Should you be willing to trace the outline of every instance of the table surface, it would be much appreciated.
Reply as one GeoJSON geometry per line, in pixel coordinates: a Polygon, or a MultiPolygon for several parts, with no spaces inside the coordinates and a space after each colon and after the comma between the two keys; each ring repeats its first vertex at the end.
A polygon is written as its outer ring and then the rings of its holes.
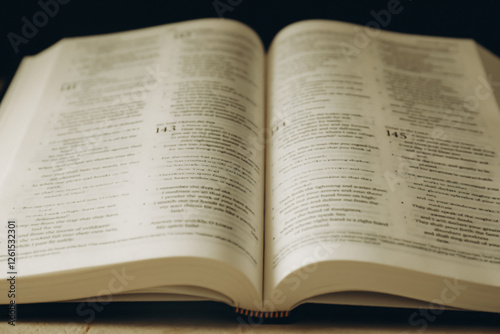
{"type": "Polygon", "coordinates": [[[17,322],[15,327],[7,325],[7,312],[0,312],[0,333],[73,333],[77,334],[116,333],[239,333],[301,333],[305,332],[320,333],[423,333],[500,333],[500,314],[472,312],[448,311],[435,315],[425,310],[382,308],[330,305],[304,305],[293,311],[288,319],[276,322],[260,324],[254,319],[235,314],[233,309],[221,303],[207,302],[157,302],[125,303],[109,303],[97,311],[86,307],[84,312],[77,313],[78,303],[61,303],[30,305],[19,305],[17,311],[17,322]]]}

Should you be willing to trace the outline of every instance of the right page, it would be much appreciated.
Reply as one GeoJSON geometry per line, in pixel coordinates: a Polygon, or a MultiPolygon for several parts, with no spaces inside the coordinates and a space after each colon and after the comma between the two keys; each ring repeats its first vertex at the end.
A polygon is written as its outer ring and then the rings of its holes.
{"type": "Polygon", "coordinates": [[[483,70],[474,41],[397,34],[349,24],[326,21],[305,21],[287,27],[274,39],[268,58],[269,111],[268,120],[271,136],[267,157],[265,291],[266,308],[288,309],[311,297],[339,291],[369,291],[425,300],[449,306],[500,312],[498,299],[487,296],[500,293],[500,115],[488,74],[483,70]],[[442,290],[452,285],[461,298],[442,297],[442,290]]]}

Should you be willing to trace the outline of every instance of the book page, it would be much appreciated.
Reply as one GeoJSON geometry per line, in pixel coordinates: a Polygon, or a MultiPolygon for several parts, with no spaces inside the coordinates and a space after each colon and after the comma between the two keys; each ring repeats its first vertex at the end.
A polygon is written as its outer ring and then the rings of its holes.
{"type": "MultiPolygon", "coordinates": [[[[266,214],[265,299],[272,300],[272,290],[289,274],[301,267],[298,281],[290,281],[289,288],[295,290],[312,283],[307,280],[318,267],[318,262],[334,260],[374,263],[498,286],[500,234],[500,135],[500,115],[489,84],[472,41],[422,37],[383,32],[366,27],[323,21],[309,21],[288,26],[274,40],[269,56],[269,109],[268,122],[272,135],[267,157],[268,172],[266,214]]],[[[337,287],[348,286],[347,282],[338,282],[337,287]]],[[[331,286],[335,286],[335,277],[330,277],[331,286]]],[[[317,286],[318,293],[326,286],[317,286]]]]}
{"type": "MultiPolygon", "coordinates": [[[[245,274],[257,290],[261,292],[262,264],[264,154],[253,142],[264,123],[264,51],[258,35],[242,24],[223,20],[202,20],[110,35],[63,40],[57,58],[57,68],[53,71],[32,119],[17,125],[28,130],[1,188],[1,221],[16,220],[19,272],[22,277],[122,262],[165,257],[197,257],[224,262],[245,274]]],[[[0,256],[2,264],[7,260],[5,251],[0,256]]]]}
{"type": "Polygon", "coordinates": [[[0,142],[0,156],[4,159],[4,163],[0,167],[0,184],[2,183],[20,145],[26,133],[27,127],[18,127],[17,125],[33,117],[37,105],[41,99],[43,91],[52,70],[56,64],[57,54],[59,50],[59,45],[54,45],[36,57],[30,56],[23,59],[9,88],[9,93],[2,99],[0,109],[0,133],[10,140],[0,142]],[[31,97],[29,99],[25,98],[27,96],[31,97]],[[10,110],[9,114],[6,110],[10,110]]]}
{"type": "Polygon", "coordinates": [[[500,105],[500,58],[487,49],[481,45],[476,43],[478,53],[484,67],[487,80],[497,101],[497,105],[500,105]]]}

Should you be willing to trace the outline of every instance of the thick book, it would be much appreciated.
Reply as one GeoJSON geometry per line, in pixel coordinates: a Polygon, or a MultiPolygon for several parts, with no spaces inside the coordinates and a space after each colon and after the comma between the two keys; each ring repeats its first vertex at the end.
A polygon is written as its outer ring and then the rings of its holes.
{"type": "Polygon", "coordinates": [[[267,54],[257,34],[244,24],[228,20],[204,19],[106,35],[64,39],[37,55],[23,59],[0,108],[0,269],[0,304],[81,301],[84,308],[113,301],[169,301],[208,300],[226,303],[247,314],[279,316],[303,303],[319,303],[460,309],[500,313],[500,114],[497,102],[500,90],[499,59],[471,40],[400,34],[352,24],[322,20],[301,21],[279,31],[267,54]]]}

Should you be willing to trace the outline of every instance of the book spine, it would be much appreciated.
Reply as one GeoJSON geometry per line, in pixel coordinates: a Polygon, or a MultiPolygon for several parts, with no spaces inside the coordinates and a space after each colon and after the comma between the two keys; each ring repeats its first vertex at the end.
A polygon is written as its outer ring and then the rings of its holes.
{"type": "Polygon", "coordinates": [[[238,314],[248,316],[262,318],[271,318],[269,319],[275,318],[273,319],[285,318],[289,316],[289,311],[274,311],[270,312],[260,311],[256,311],[245,309],[239,308],[235,308],[235,312],[238,314]]]}

